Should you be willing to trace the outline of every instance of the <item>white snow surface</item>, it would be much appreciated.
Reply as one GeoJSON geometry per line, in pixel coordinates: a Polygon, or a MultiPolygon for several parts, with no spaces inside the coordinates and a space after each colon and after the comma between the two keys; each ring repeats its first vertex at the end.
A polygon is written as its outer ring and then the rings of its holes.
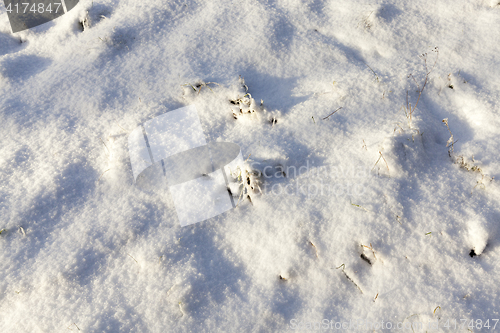
{"type": "MultiPolygon", "coordinates": [[[[447,320],[490,320],[491,328],[500,315],[500,140],[500,6],[497,0],[419,0],[301,0],[167,0],[85,0],[66,15],[34,29],[12,34],[4,5],[0,7],[0,228],[0,319],[0,332],[196,332],[285,331],[326,320],[337,322],[364,319],[374,322],[439,322],[441,332],[447,320]],[[126,138],[137,126],[164,113],[188,105],[196,105],[207,141],[238,143],[248,164],[270,176],[261,178],[262,193],[241,202],[237,208],[201,223],[181,228],[170,195],[142,191],[134,183],[126,138]],[[247,94],[239,78],[243,77],[252,98],[265,104],[255,112],[233,118],[231,101],[247,94]],[[410,104],[415,105],[426,75],[425,52],[429,72],[438,57],[410,123],[404,112],[407,90],[410,104]],[[453,136],[453,153],[446,147],[450,134],[442,120],[446,118],[453,136]],[[91,24],[82,31],[80,21],[88,14],[91,24]]],[[[451,331],[467,332],[467,325],[451,331]]],[[[391,331],[386,328],[363,331],[391,331]]]]}

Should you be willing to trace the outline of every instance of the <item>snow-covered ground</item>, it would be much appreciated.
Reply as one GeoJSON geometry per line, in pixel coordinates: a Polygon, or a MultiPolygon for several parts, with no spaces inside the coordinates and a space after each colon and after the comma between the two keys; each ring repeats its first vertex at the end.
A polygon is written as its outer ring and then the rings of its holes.
{"type": "Polygon", "coordinates": [[[4,5],[0,7],[0,228],[0,317],[0,332],[151,332],[282,331],[304,328],[335,329],[335,324],[362,319],[377,326],[358,328],[362,331],[394,331],[412,332],[436,331],[492,331],[500,316],[500,152],[500,5],[497,0],[399,0],[275,0],[222,1],[176,0],[84,0],[68,14],[44,25],[12,35],[4,5]],[[134,184],[127,142],[128,134],[139,125],[166,112],[191,104],[196,105],[207,140],[237,143],[253,169],[267,172],[261,177],[261,191],[232,210],[202,223],[181,227],[170,195],[143,191],[134,184]],[[233,116],[235,105],[229,102],[247,94],[242,82],[259,106],[256,113],[233,116]],[[427,326],[438,320],[438,330],[427,326]]]}

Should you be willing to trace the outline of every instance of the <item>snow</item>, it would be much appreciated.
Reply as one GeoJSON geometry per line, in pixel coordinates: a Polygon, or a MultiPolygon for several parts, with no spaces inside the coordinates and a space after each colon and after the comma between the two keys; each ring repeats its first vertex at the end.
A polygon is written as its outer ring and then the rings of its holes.
{"type": "MultiPolygon", "coordinates": [[[[498,116],[500,104],[500,6],[497,0],[391,1],[184,0],[178,1],[82,0],[70,13],[41,26],[12,35],[5,7],[0,7],[0,226],[0,298],[0,332],[82,331],[86,332],[151,331],[287,331],[326,319],[341,322],[363,319],[372,322],[439,322],[439,331],[446,331],[445,322],[463,319],[493,323],[500,318],[500,212],[498,116]],[[201,223],[181,227],[170,194],[145,191],[135,184],[127,140],[137,127],[172,110],[195,104],[207,142],[231,142],[240,146],[249,167],[267,174],[261,178],[262,193],[239,203],[238,207],[201,223]],[[238,107],[230,102],[246,95],[242,76],[257,112],[233,115],[238,107]],[[428,81],[410,121],[404,113],[407,92],[413,108],[427,75],[423,55],[427,53],[428,81]],[[447,119],[454,141],[446,148],[450,133],[442,119],[447,119]],[[88,17],[90,25],[82,31],[81,21],[88,17]]],[[[468,326],[450,330],[465,332],[468,326]]]]}

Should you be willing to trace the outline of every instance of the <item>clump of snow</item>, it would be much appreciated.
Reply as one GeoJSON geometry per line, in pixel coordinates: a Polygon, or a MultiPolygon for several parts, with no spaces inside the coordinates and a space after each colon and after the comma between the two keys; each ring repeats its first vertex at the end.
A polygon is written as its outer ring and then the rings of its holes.
{"type": "Polygon", "coordinates": [[[476,255],[481,255],[485,249],[488,243],[488,239],[489,237],[488,233],[484,227],[483,224],[478,221],[470,221],[468,224],[468,231],[469,235],[468,244],[474,251],[476,255]]]}
{"type": "Polygon", "coordinates": [[[231,170],[231,181],[229,185],[229,189],[232,196],[238,199],[238,205],[242,199],[244,200],[248,199],[252,203],[253,203],[257,194],[263,194],[260,186],[261,182],[261,175],[260,171],[252,169],[249,163],[245,162],[244,165],[238,166],[235,170],[231,170]]]}

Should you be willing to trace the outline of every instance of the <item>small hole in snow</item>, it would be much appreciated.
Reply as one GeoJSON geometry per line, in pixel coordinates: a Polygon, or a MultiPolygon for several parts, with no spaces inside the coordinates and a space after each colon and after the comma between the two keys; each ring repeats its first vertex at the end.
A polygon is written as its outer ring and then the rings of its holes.
{"type": "Polygon", "coordinates": [[[362,259],[367,262],[367,263],[371,265],[371,261],[370,260],[365,254],[362,254],[360,255],[361,259],[362,259]]]}

